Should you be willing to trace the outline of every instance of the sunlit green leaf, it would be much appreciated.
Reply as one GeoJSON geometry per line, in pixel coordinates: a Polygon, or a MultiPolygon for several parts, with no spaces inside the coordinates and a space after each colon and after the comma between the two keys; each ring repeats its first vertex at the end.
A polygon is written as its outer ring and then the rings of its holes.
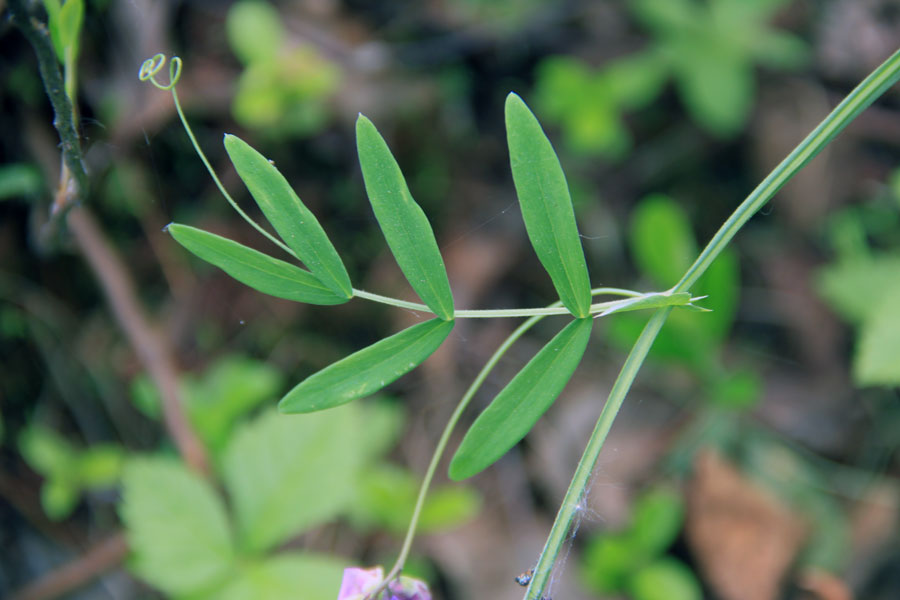
{"type": "Polygon", "coordinates": [[[857,384],[865,386],[877,385],[890,386],[900,385],[900,286],[894,285],[879,302],[871,307],[871,312],[865,319],[860,330],[858,343],[853,362],[853,378],[857,384]]]}
{"type": "Polygon", "coordinates": [[[630,235],[630,248],[637,266],[658,285],[665,287],[674,286],[698,254],[695,238],[685,211],[675,202],[667,196],[657,194],[644,198],[635,209],[631,218],[630,235]]]}
{"type": "Polygon", "coordinates": [[[170,224],[167,229],[174,239],[198,257],[220,268],[237,280],[259,291],[276,297],[313,304],[328,305],[339,304],[347,301],[349,297],[336,294],[311,273],[289,263],[279,260],[223,237],[189,226],[177,224],[170,224]]]}
{"type": "Polygon", "coordinates": [[[208,483],[175,460],[162,458],[137,458],[127,462],[123,476],[123,497],[119,511],[125,525],[132,558],[128,567],[147,582],[171,595],[185,595],[200,592],[227,579],[234,568],[234,547],[224,504],[208,483]]]}
{"type": "MultiPolygon", "coordinates": [[[[410,471],[386,464],[367,469],[360,479],[356,502],[351,509],[351,517],[357,526],[375,526],[387,529],[402,536],[408,527],[418,494],[420,482],[410,471]]],[[[429,492],[421,513],[418,528],[423,533],[438,531],[457,526],[472,518],[480,508],[482,498],[473,490],[463,485],[440,486],[429,492]]]]}
{"type": "Polygon", "coordinates": [[[331,365],[309,377],[292,389],[279,403],[279,411],[286,413],[311,412],[333,407],[373,393],[382,388],[416,367],[435,351],[446,338],[454,326],[454,322],[438,318],[412,326],[351,355],[331,365]]]}
{"type": "Polygon", "coordinates": [[[12,198],[33,196],[39,193],[43,188],[43,179],[37,167],[27,163],[9,163],[0,166],[0,200],[6,200],[12,198]]]}
{"type": "Polygon", "coordinates": [[[266,217],[284,241],[304,264],[320,281],[337,295],[349,299],[352,295],[352,288],[348,274],[337,252],[316,218],[303,203],[277,168],[262,155],[237,136],[225,135],[224,145],[238,173],[266,217]]]}
{"type": "Polygon", "coordinates": [[[836,263],[823,268],[818,275],[818,289],[827,302],[844,317],[853,322],[863,322],[876,306],[880,305],[888,290],[900,285],[900,255],[884,253],[870,259],[849,260],[836,263]]]}
{"type": "Polygon", "coordinates": [[[313,526],[319,525],[340,514],[353,499],[355,482],[368,450],[362,447],[362,414],[355,405],[316,414],[289,417],[272,412],[267,413],[237,430],[224,454],[223,475],[235,515],[241,548],[250,552],[259,552],[273,547],[313,526]]]}
{"type": "Polygon", "coordinates": [[[623,590],[631,574],[644,557],[635,552],[630,539],[622,534],[607,534],[590,540],[585,551],[581,576],[587,587],[601,594],[612,594],[623,590]]]}
{"type": "Polygon", "coordinates": [[[629,596],[635,600],[699,600],[703,599],[703,593],[695,575],[685,564],[677,560],[669,558],[662,558],[638,570],[630,580],[628,586],[629,596]]]}
{"type": "Polygon", "coordinates": [[[21,432],[18,439],[19,452],[32,469],[46,477],[69,471],[76,457],[76,450],[67,440],[52,430],[40,425],[31,425],[21,432]]]}
{"type": "Polygon", "coordinates": [[[348,565],[348,561],[330,556],[305,553],[285,553],[254,561],[247,561],[235,575],[232,581],[222,589],[215,592],[208,600],[282,600],[294,598],[305,600],[333,600],[340,586],[344,568],[348,565]]]}
{"type": "Polygon", "coordinates": [[[245,64],[262,61],[274,61],[285,43],[285,33],[281,15],[270,3],[260,0],[242,0],[235,3],[229,8],[226,19],[226,28],[229,45],[237,57],[245,64]]]}
{"type": "Polygon", "coordinates": [[[751,62],[745,57],[727,48],[718,48],[714,44],[684,39],[677,46],[678,59],[675,64],[677,86],[682,99],[695,120],[712,133],[721,137],[729,137],[741,130],[749,115],[756,92],[755,78],[751,62]]]}
{"type": "Polygon", "coordinates": [[[100,489],[110,487],[119,479],[125,459],[124,449],[120,446],[113,444],[97,444],[89,447],[78,458],[77,464],[74,475],[82,488],[87,489],[100,489]]]}
{"type": "Polygon", "coordinates": [[[81,491],[74,482],[66,478],[54,478],[46,480],[41,487],[40,494],[41,506],[48,518],[54,521],[62,520],[69,516],[78,504],[81,491]]]}
{"type": "Polygon", "coordinates": [[[358,154],[368,196],[373,210],[387,242],[399,266],[412,287],[427,306],[439,317],[445,320],[452,320],[454,311],[453,300],[445,267],[432,230],[427,218],[412,196],[400,168],[383,138],[369,119],[361,115],[357,119],[356,130],[358,154]]]}
{"type": "Polygon", "coordinates": [[[562,168],[550,142],[544,133],[538,121],[518,95],[510,94],[506,101],[506,122],[511,168],[526,229],[538,257],[550,276],[564,306],[577,317],[588,316],[591,302],[590,285],[584,255],[577,228],[568,187],[562,168]]]}
{"type": "Polygon", "coordinates": [[[491,465],[525,436],[562,391],[584,354],[593,324],[593,319],[577,319],[570,323],[538,352],[499,394],[475,421],[465,436],[452,461],[449,470],[450,477],[455,480],[461,480],[476,474],[491,465]]]}
{"type": "Polygon", "coordinates": [[[64,51],[62,56],[69,55],[69,59],[73,64],[73,68],[79,52],[79,39],[83,22],[84,12],[84,0],[65,0],[59,12],[59,39],[64,51]]]}
{"type": "Polygon", "coordinates": [[[674,541],[681,529],[684,517],[684,510],[681,496],[672,490],[662,488],[651,491],[641,496],[634,510],[632,518],[632,525],[628,533],[634,549],[639,553],[649,556],[664,552],[674,541]]]}

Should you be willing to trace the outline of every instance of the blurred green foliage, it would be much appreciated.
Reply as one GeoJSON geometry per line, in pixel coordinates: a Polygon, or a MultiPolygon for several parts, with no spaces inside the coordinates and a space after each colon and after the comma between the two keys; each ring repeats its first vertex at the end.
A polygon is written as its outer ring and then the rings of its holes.
{"type": "Polygon", "coordinates": [[[668,80],[672,80],[685,107],[696,122],[711,134],[727,140],[742,131],[751,112],[756,95],[755,65],[776,69],[796,69],[807,62],[808,50],[805,43],[794,35],[771,27],[769,23],[775,13],[787,5],[787,0],[635,0],[627,5],[634,17],[652,36],[645,50],[609,62],[599,69],[594,69],[580,59],[568,56],[544,58],[536,72],[537,105],[543,117],[561,127],[566,144],[575,153],[604,156],[611,159],[622,159],[631,151],[632,139],[623,118],[626,113],[643,109],[658,98],[668,80]]]}
{"type": "Polygon", "coordinates": [[[273,6],[263,0],[242,0],[232,5],[228,12],[226,23],[228,40],[233,52],[244,65],[244,71],[239,77],[232,107],[233,116],[241,125],[258,130],[262,134],[272,137],[306,136],[317,132],[327,125],[332,115],[329,104],[340,83],[342,75],[340,67],[323,56],[313,46],[292,44],[284,27],[282,18],[273,6]]]}
{"type": "MultiPolygon", "coordinates": [[[[649,358],[662,363],[687,368],[695,377],[704,396],[712,405],[728,409],[748,409],[758,401],[762,385],[759,377],[750,367],[726,367],[722,361],[722,349],[734,322],[741,287],[738,261],[735,252],[728,249],[717,258],[691,291],[694,296],[708,296],[697,303],[713,312],[703,313],[673,310],[650,352],[649,358]]],[[[641,273],[654,285],[664,288],[673,286],[698,254],[699,250],[688,217],[679,204],[665,195],[653,195],[641,200],[632,214],[628,240],[632,256],[641,273]]],[[[611,342],[624,349],[631,348],[647,318],[636,314],[622,314],[609,319],[608,334],[611,342]]]]}
{"type": "Polygon", "coordinates": [[[831,216],[829,229],[832,248],[836,254],[835,261],[819,270],[818,289],[823,298],[844,318],[856,327],[857,335],[851,375],[858,386],[900,386],[900,304],[900,254],[897,249],[896,226],[900,219],[898,204],[900,197],[900,168],[892,173],[881,197],[863,205],[846,208],[831,216]]]}
{"type": "Polygon", "coordinates": [[[600,535],[590,540],[582,560],[581,569],[582,580],[588,588],[599,594],[627,594],[633,600],[698,600],[703,597],[698,581],[688,566],[665,553],[678,536],[684,521],[684,509],[681,495],[670,489],[661,487],[644,493],[636,502],[630,525],[622,531],[600,535]]]}
{"type": "MultiPolygon", "coordinates": [[[[285,542],[343,516],[360,530],[383,528],[399,533],[406,529],[419,484],[411,472],[386,462],[383,457],[396,443],[403,427],[403,414],[397,404],[386,400],[350,404],[334,410],[288,417],[267,409],[256,417],[244,418],[263,401],[277,397],[283,382],[277,371],[266,364],[239,357],[225,357],[200,377],[186,377],[182,385],[191,421],[214,452],[225,495],[165,454],[130,458],[125,467],[121,513],[133,552],[132,570],[150,584],[175,597],[280,600],[287,590],[304,589],[304,599],[333,598],[345,561],[335,557],[294,552],[272,553],[285,542]]],[[[422,517],[422,529],[431,531],[453,527],[473,517],[480,509],[480,497],[471,489],[456,487],[435,490],[426,503],[422,517]]],[[[148,415],[159,415],[159,399],[142,378],[133,387],[135,403],[148,415]]]]}
{"type": "Polygon", "coordinates": [[[39,171],[35,165],[24,163],[8,163],[0,166],[0,201],[14,199],[24,199],[28,200],[36,196],[44,190],[44,182],[39,171]]]}
{"type": "Polygon", "coordinates": [[[117,484],[125,455],[124,448],[115,444],[97,444],[84,449],[78,448],[52,430],[38,424],[33,424],[20,432],[18,442],[19,452],[32,469],[44,477],[40,499],[43,510],[52,520],[62,520],[69,516],[76,507],[82,494],[87,491],[110,489],[117,484]]]}

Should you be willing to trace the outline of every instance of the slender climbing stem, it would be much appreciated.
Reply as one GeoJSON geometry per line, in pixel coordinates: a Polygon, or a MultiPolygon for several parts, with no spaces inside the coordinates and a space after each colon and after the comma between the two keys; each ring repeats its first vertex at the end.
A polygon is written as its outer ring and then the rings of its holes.
{"type": "MultiPolygon", "coordinates": [[[[563,309],[563,313],[538,313],[533,315],[512,332],[496,350],[475,378],[460,400],[450,417],[439,439],[421,484],[411,519],[397,560],[385,578],[381,587],[370,594],[370,598],[377,598],[378,594],[386,588],[388,584],[400,574],[408,557],[416,531],[418,522],[431,482],[451,436],[461,416],[487,377],[506,352],[519,338],[542,319],[553,314],[570,314],[562,306],[562,302],[558,301],[541,310],[563,309]]],[[[641,295],[630,290],[602,287],[591,290],[591,296],[607,294],[641,295]]]]}
{"type": "MultiPolygon", "coordinates": [[[[786,183],[854,119],[873,102],[900,79],[900,50],[898,50],[851,92],[759,185],[738,207],[713,237],[673,290],[677,292],[689,289],[711,264],[745,223],[786,183]]],[[[550,575],[577,511],[607,435],[636,375],[672,308],[666,307],[660,309],[651,317],[628,356],[603,408],[574,475],[541,554],[524,600],[539,600],[544,598],[550,575]]]]}

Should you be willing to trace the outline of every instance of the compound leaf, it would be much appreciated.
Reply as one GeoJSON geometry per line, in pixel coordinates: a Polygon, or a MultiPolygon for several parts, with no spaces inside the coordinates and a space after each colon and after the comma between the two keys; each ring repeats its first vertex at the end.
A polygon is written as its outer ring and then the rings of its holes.
{"type": "Polygon", "coordinates": [[[476,474],[491,465],[523,438],[560,394],[583,356],[592,329],[593,319],[576,319],[568,325],[540,350],[497,396],[475,421],[465,436],[450,465],[449,474],[452,479],[461,480],[476,474]]]}
{"type": "Polygon", "coordinates": [[[170,224],[167,229],[173,238],[193,254],[223,270],[235,279],[261,292],[277,297],[311,304],[328,305],[340,304],[347,301],[348,297],[336,294],[311,273],[294,265],[274,258],[221,236],[192,227],[178,224],[170,224]]]}
{"type": "Polygon", "coordinates": [[[279,403],[279,410],[284,413],[306,413],[330,408],[373,393],[382,388],[416,367],[435,351],[447,337],[455,323],[437,318],[410,327],[351,355],[329,366],[309,377],[292,389],[279,403]]]}
{"type": "Polygon", "coordinates": [[[591,301],[590,285],[584,255],[576,225],[568,184],[557,156],[536,118],[520,98],[511,92],[506,101],[506,123],[512,173],[528,236],[542,264],[550,276],[564,306],[576,317],[586,317],[589,313],[591,301]]]}
{"type": "Polygon", "coordinates": [[[445,267],[433,232],[427,218],[421,208],[412,197],[400,168],[383,138],[369,119],[360,114],[356,126],[358,154],[368,196],[376,218],[390,248],[407,280],[426,305],[442,320],[452,320],[454,312],[453,299],[445,267]]]}
{"type": "Polygon", "coordinates": [[[316,278],[336,294],[347,299],[352,297],[352,286],[346,270],[337,252],[316,218],[303,203],[277,168],[261,154],[235,135],[225,135],[224,145],[237,171],[262,211],[279,235],[316,278]]]}

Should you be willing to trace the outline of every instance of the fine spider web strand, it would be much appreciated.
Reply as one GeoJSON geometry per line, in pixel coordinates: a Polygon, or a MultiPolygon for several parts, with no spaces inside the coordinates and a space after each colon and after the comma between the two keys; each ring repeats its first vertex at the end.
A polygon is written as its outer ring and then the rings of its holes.
{"type": "Polygon", "coordinates": [[[586,520],[599,522],[604,520],[601,515],[590,507],[590,499],[597,474],[603,467],[599,464],[593,472],[581,494],[579,501],[574,506],[574,517],[570,526],[563,549],[553,567],[544,597],[549,600],[553,597],[553,588],[557,580],[561,578],[566,570],[567,562],[582,524],[586,520]]]}
{"type": "Polygon", "coordinates": [[[440,246],[444,250],[462,241],[483,228],[490,223],[504,215],[516,205],[515,201],[492,216],[488,218],[481,223],[473,227],[462,233],[452,240],[440,246]]]}

